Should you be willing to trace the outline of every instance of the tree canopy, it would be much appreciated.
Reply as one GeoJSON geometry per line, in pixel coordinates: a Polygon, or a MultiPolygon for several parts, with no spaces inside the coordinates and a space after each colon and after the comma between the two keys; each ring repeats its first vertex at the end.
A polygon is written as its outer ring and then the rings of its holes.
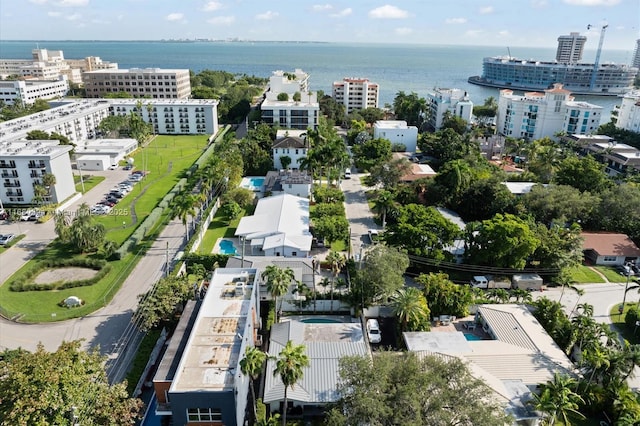
{"type": "Polygon", "coordinates": [[[26,425],[44,425],[71,426],[75,424],[90,425],[131,425],[139,418],[143,403],[138,399],[130,398],[126,389],[126,383],[110,385],[103,366],[105,359],[96,351],[86,352],[80,349],[80,341],[63,342],[55,352],[47,352],[40,343],[35,352],[29,352],[22,349],[7,350],[0,354],[0,426],[26,425]]]}
{"type": "Polygon", "coordinates": [[[509,419],[496,399],[491,398],[492,390],[481,381],[472,376],[463,361],[453,357],[445,359],[429,355],[421,359],[413,352],[396,353],[382,352],[373,357],[345,357],[340,360],[340,381],[338,387],[339,399],[336,405],[328,414],[326,424],[332,426],[371,424],[412,426],[435,425],[471,424],[475,426],[489,426],[509,424],[509,419]]]}
{"type": "Polygon", "coordinates": [[[389,297],[396,291],[404,286],[404,279],[403,275],[409,265],[408,256],[403,252],[395,248],[379,244],[367,251],[363,261],[363,268],[357,272],[358,282],[367,288],[363,295],[365,302],[379,299],[389,297]]]}

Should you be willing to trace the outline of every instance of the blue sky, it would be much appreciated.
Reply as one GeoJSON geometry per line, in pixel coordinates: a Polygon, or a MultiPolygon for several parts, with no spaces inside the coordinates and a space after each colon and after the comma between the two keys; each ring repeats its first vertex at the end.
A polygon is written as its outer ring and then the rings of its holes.
{"type": "Polygon", "coordinates": [[[392,43],[554,47],[558,36],[575,30],[588,36],[587,49],[597,49],[600,26],[608,24],[604,49],[633,49],[640,32],[640,0],[406,0],[402,1],[340,0],[273,0],[97,0],[0,0],[0,40],[147,40],[204,38],[213,39],[281,40],[392,43]],[[596,29],[586,30],[590,23],[596,29]]]}

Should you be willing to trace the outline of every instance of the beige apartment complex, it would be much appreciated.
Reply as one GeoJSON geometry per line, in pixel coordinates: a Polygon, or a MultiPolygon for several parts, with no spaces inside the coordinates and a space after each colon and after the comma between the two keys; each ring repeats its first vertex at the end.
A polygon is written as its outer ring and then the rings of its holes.
{"type": "Polygon", "coordinates": [[[116,69],[92,71],[83,73],[83,79],[86,91],[86,96],[90,98],[99,98],[109,93],[126,92],[137,98],[142,97],[148,97],[156,99],[188,99],[191,93],[189,69],[169,69],[149,68],[143,69],[133,68],[131,69],[116,69]]]}
{"type": "Polygon", "coordinates": [[[336,101],[344,105],[347,113],[361,109],[378,107],[379,89],[379,85],[370,81],[366,78],[344,78],[342,81],[333,83],[333,97],[336,101]]]}

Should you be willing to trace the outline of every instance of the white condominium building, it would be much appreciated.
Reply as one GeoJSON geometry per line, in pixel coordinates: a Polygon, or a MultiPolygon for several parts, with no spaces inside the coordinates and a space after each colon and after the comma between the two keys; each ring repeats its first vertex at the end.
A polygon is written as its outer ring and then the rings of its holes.
{"type": "Polygon", "coordinates": [[[388,140],[393,144],[400,144],[405,146],[405,152],[416,152],[418,133],[418,128],[415,126],[408,126],[406,121],[396,120],[378,120],[373,125],[374,139],[383,138],[388,140]]]}
{"type": "Polygon", "coordinates": [[[318,125],[319,107],[316,93],[310,91],[308,83],[309,75],[297,68],[292,74],[282,71],[274,71],[269,83],[269,89],[265,94],[265,98],[261,105],[261,118],[264,123],[290,129],[301,129],[314,128],[318,125]],[[286,98],[279,96],[283,94],[287,94],[286,98]]]}
{"type": "Polygon", "coordinates": [[[187,99],[191,94],[189,69],[169,69],[149,68],[143,69],[133,68],[131,69],[117,69],[90,71],[82,73],[87,98],[99,98],[109,93],[126,92],[136,98],[147,97],[158,99],[187,99]]]}
{"type": "Polygon", "coordinates": [[[193,99],[187,100],[183,99],[171,100],[145,100],[140,111],[138,107],[138,101],[129,99],[110,99],[109,110],[110,115],[127,115],[132,112],[138,113],[146,123],[153,123],[155,134],[198,134],[215,135],[219,129],[217,108],[218,100],[193,99]]]}
{"type": "Polygon", "coordinates": [[[545,137],[553,137],[560,132],[572,134],[588,134],[593,133],[599,128],[602,111],[602,107],[585,102],[575,102],[569,91],[562,88],[562,84],[556,83],[552,89],[546,89],[545,93],[533,92],[526,93],[522,96],[513,95],[513,91],[509,89],[501,90],[498,103],[497,122],[497,129],[500,134],[516,138],[533,139],[539,139],[545,137]]]}
{"type": "Polygon", "coordinates": [[[427,94],[428,108],[429,110],[426,119],[432,129],[437,130],[441,128],[445,113],[449,112],[450,114],[463,119],[469,123],[471,120],[473,109],[473,103],[470,99],[466,91],[459,89],[438,88],[433,92],[427,94]]]}
{"type": "Polygon", "coordinates": [[[53,174],[56,178],[56,184],[49,189],[49,196],[45,197],[45,202],[60,203],[75,193],[75,186],[72,173],[69,154],[73,147],[69,145],[59,145],[59,141],[34,141],[25,141],[0,142],[0,179],[2,183],[0,190],[0,200],[4,204],[30,204],[34,202],[34,190],[37,185],[42,185],[42,177],[46,174],[53,174]]]}
{"type": "Polygon", "coordinates": [[[51,80],[39,80],[35,79],[25,80],[4,80],[0,81],[0,101],[7,105],[12,105],[16,102],[24,104],[33,104],[36,99],[52,99],[65,97],[69,90],[69,84],[66,76],[60,75],[57,79],[51,80]]]}
{"type": "Polygon", "coordinates": [[[309,75],[300,69],[295,69],[295,71],[291,73],[280,70],[274,71],[269,81],[269,89],[266,93],[266,99],[274,101],[277,100],[279,94],[286,93],[290,99],[294,94],[299,93],[303,98],[308,95],[309,89],[309,75]]]}
{"type": "Polygon", "coordinates": [[[336,102],[344,105],[347,113],[357,110],[369,108],[377,108],[379,96],[379,85],[366,78],[345,78],[341,81],[333,83],[333,97],[336,102]]]}
{"type": "Polygon", "coordinates": [[[640,133],[640,89],[626,93],[623,97],[620,105],[615,107],[614,112],[617,116],[616,127],[622,129],[640,133]]]}

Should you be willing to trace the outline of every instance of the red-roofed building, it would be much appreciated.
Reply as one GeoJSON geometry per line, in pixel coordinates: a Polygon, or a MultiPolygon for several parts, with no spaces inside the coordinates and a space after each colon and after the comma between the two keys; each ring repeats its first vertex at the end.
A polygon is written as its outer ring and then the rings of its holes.
{"type": "Polygon", "coordinates": [[[640,249],[627,235],[618,233],[596,232],[582,232],[583,244],[583,249],[585,253],[585,259],[594,264],[599,265],[621,265],[627,262],[633,262],[640,263],[640,249]]]}

